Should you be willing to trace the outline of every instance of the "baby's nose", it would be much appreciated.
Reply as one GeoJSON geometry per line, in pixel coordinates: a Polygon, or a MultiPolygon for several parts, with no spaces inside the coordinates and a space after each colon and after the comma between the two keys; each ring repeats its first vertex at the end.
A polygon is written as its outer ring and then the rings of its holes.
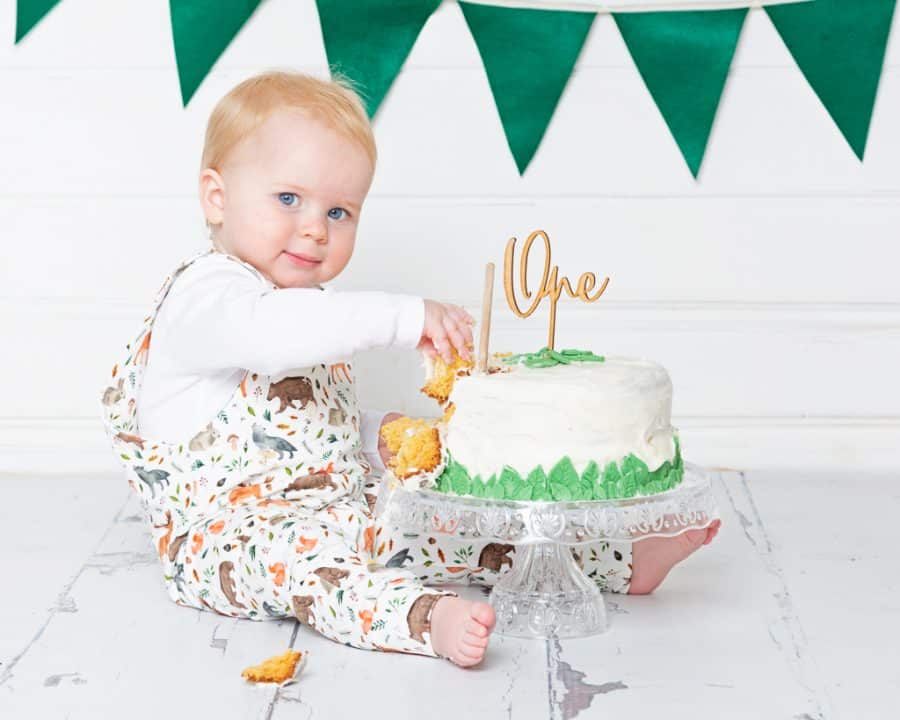
{"type": "Polygon", "coordinates": [[[299,232],[302,237],[311,239],[318,243],[322,243],[327,242],[327,225],[322,218],[308,218],[300,225],[299,232]]]}

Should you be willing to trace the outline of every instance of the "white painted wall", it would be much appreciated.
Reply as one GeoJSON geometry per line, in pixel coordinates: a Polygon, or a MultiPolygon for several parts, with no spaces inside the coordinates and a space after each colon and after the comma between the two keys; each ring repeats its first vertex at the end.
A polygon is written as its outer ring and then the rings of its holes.
{"type": "MultiPolygon", "coordinates": [[[[900,461],[900,292],[897,281],[900,245],[900,42],[894,27],[864,165],[856,159],[799,72],[762,10],[750,11],[699,181],[694,182],[608,16],[598,18],[543,145],[524,179],[517,176],[472,39],[455,4],[446,2],[429,21],[375,123],[381,158],[354,259],[338,285],[419,293],[477,308],[485,261],[501,262],[505,240],[540,227],[549,231],[562,273],[576,276],[585,269],[612,277],[606,296],[592,306],[561,305],[557,341],[609,354],[642,354],[666,364],[675,384],[674,414],[689,458],[705,464],[735,466],[858,464],[891,467],[900,461]]],[[[194,188],[206,118],[217,99],[246,75],[277,65],[325,74],[325,57],[313,0],[267,0],[236,39],[186,109],[182,109],[166,2],[63,1],[20,45],[12,46],[15,1],[0,1],[0,26],[9,29],[0,49],[0,334],[3,405],[0,409],[0,471],[69,472],[116,468],[96,417],[97,399],[117,350],[135,331],[163,277],[184,257],[207,244],[194,188]]],[[[415,354],[380,352],[359,357],[362,399],[369,405],[423,413],[435,410],[416,391],[422,376],[415,354]]],[[[547,320],[512,318],[497,286],[492,347],[527,351],[543,344],[547,320]]]]}

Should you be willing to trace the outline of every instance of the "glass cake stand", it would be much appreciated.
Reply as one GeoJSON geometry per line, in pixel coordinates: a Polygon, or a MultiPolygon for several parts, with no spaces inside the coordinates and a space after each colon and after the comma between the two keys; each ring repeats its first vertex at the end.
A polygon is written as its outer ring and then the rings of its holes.
{"type": "Polygon", "coordinates": [[[500,576],[489,598],[497,614],[497,633],[518,637],[583,637],[604,631],[608,627],[604,602],[596,583],[585,575],[572,553],[574,547],[597,541],[633,541],[650,537],[671,537],[692,529],[707,528],[719,515],[706,470],[686,463],[683,481],[676,487],[661,494],[607,501],[539,502],[515,501],[457,496],[423,489],[408,490],[391,478],[379,497],[376,512],[383,522],[407,532],[444,533],[460,538],[483,540],[516,545],[515,561],[510,570],[500,576]]]}

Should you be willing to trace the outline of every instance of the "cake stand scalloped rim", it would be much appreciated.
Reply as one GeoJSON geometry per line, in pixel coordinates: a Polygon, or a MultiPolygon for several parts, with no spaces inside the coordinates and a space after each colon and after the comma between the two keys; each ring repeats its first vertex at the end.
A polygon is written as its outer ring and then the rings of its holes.
{"type": "Polygon", "coordinates": [[[670,537],[688,530],[708,527],[720,515],[713,495],[709,470],[686,462],[684,479],[678,486],[662,493],[617,500],[589,501],[517,501],[452,495],[424,489],[407,489],[387,470],[385,477],[386,488],[380,493],[376,510],[382,523],[395,525],[406,531],[428,533],[442,533],[463,537],[487,539],[515,544],[548,542],[576,545],[602,540],[615,541],[632,541],[649,537],[670,537]]]}

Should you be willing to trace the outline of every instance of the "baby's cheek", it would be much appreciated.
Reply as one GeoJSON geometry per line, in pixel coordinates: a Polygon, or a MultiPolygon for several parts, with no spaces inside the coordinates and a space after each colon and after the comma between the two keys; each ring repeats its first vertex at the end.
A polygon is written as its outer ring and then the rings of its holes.
{"type": "Polygon", "coordinates": [[[323,270],[328,274],[329,280],[338,275],[347,265],[352,255],[354,243],[344,240],[340,242],[335,242],[329,250],[323,270]]]}

